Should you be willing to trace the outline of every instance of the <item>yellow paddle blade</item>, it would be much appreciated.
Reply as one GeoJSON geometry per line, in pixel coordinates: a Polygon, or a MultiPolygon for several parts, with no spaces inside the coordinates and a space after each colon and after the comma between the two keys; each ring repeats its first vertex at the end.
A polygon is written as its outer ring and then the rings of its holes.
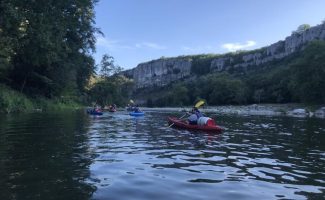
{"type": "Polygon", "coordinates": [[[194,107],[198,108],[204,104],[205,102],[202,100],[201,100],[197,102],[194,107]]]}
{"type": "Polygon", "coordinates": [[[131,98],[130,103],[134,104],[134,102],[131,98]]]}

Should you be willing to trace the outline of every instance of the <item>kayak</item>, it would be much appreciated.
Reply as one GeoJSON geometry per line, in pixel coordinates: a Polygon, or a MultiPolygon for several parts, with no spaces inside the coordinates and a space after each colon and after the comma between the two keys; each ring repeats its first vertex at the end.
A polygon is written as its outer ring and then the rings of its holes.
{"type": "Polygon", "coordinates": [[[110,109],[107,111],[112,112],[116,112],[118,110],[114,109],[110,109]]]}
{"type": "Polygon", "coordinates": [[[87,110],[87,113],[91,115],[103,115],[103,112],[91,110],[87,110]]]}
{"type": "Polygon", "coordinates": [[[144,114],[144,112],[130,112],[129,115],[134,116],[143,116],[144,114]]]}
{"type": "Polygon", "coordinates": [[[196,130],[212,132],[218,132],[220,133],[223,129],[217,125],[192,125],[190,124],[186,121],[179,119],[175,117],[168,117],[168,120],[169,124],[174,124],[171,126],[187,129],[192,130],[196,130]]]}

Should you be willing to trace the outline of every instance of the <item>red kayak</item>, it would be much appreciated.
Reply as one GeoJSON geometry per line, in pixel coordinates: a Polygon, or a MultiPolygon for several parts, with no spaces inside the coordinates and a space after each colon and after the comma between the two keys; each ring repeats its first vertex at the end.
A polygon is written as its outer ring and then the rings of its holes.
{"type": "Polygon", "coordinates": [[[110,109],[107,111],[112,112],[116,112],[118,110],[114,109],[110,109]]]}
{"type": "Polygon", "coordinates": [[[179,119],[175,117],[168,117],[168,120],[169,124],[174,124],[171,126],[173,126],[186,129],[192,130],[196,130],[212,132],[216,132],[220,133],[223,129],[217,125],[213,124],[214,125],[192,125],[190,124],[186,121],[179,119]]]}

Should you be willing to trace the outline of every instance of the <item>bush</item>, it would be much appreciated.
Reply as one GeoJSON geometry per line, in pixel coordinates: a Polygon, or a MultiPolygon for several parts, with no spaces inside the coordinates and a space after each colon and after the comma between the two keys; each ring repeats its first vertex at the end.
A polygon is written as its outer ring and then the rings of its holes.
{"type": "Polygon", "coordinates": [[[0,112],[12,113],[15,112],[25,112],[33,110],[33,105],[32,101],[23,95],[15,91],[11,90],[4,86],[0,86],[0,112]]]}

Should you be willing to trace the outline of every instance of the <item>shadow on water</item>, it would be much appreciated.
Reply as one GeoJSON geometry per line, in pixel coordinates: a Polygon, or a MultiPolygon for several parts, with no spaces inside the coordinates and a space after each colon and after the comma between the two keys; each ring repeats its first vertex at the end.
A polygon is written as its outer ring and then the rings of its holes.
{"type": "Polygon", "coordinates": [[[95,187],[86,182],[90,175],[89,167],[92,161],[92,153],[89,151],[87,129],[88,117],[75,112],[73,113],[32,114],[16,115],[8,115],[6,118],[0,119],[0,159],[1,164],[0,171],[0,199],[89,199],[95,190],[95,187]]]}

